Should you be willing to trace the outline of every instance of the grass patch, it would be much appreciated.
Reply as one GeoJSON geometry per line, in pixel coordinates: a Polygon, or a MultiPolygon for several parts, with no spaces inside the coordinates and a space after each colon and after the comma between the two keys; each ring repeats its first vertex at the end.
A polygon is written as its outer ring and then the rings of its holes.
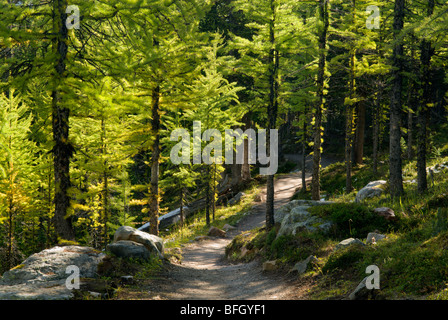
{"type": "Polygon", "coordinates": [[[330,232],[333,237],[340,239],[351,237],[362,238],[366,237],[368,233],[377,230],[383,232],[387,231],[390,227],[391,223],[379,216],[371,209],[362,204],[354,203],[336,203],[334,204],[311,207],[308,211],[313,214],[318,216],[323,219],[332,221],[334,224],[330,232]]]}

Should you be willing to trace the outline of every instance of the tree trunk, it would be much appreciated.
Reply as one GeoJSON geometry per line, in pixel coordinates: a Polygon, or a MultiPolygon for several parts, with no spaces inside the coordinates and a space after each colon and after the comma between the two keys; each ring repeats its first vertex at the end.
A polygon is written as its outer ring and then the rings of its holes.
{"type": "Polygon", "coordinates": [[[160,148],[160,85],[153,89],[152,98],[152,133],[154,137],[154,141],[152,146],[151,169],[150,185],[149,208],[149,218],[150,226],[149,233],[156,235],[158,235],[159,231],[158,227],[159,207],[159,170],[160,148]]]}
{"type": "Polygon", "coordinates": [[[363,164],[364,143],[365,129],[366,111],[365,100],[361,100],[357,105],[357,121],[356,128],[354,150],[353,148],[354,156],[354,164],[363,164]]]}
{"type": "MultiPolygon", "coordinates": [[[[431,87],[430,62],[431,58],[434,52],[430,41],[424,39],[421,43],[421,67],[422,99],[418,111],[418,133],[417,156],[417,176],[418,186],[417,184],[418,193],[421,194],[427,191],[426,157],[427,149],[427,125],[429,114],[428,106],[431,102],[431,98],[430,85],[431,87]]],[[[428,9],[427,13],[429,17],[433,13],[434,5],[434,0],[428,0],[428,9]]]]}
{"type": "Polygon", "coordinates": [[[412,99],[414,87],[412,84],[409,89],[408,96],[408,117],[407,138],[407,159],[411,161],[414,155],[413,152],[413,125],[414,127],[413,120],[414,115],[413,104],[413,97],[412,99]]]}
{"type": "Polygon", "coordinates": [[[184,196],[185,192],[183,186],[180,191],[180,216],[181,228],[183,228],[184,224],[184,214],[183,210],[184,202],[184,196]]]}
{"type": "MultiPolygon", "coordinates": [[[[68,194],[68,190],[71,185],[69,171],[70,162],[73,152],[73,148],[69,141],[69,109],[61,106],[62,102],[61,93],[57,87],[52,91],[52,125],[54,145],[53,150],[55,185],[54,201],[55,205],[54,220],[55,230],[57,234],[61,239],[74,240],[75,236],[70,217],[66,217],[70,206],[70,198],[68,194]]],[[[67,0],[55,0],[54,3],[54,31],[57,36],[53,43],[58,59],[55,64],[56,74],[56,83],[62,80],[66,67],[65,61],[66,59],[68,48],[67,44],[68,40],[68,31],[66,27],[66,19],[67,15],[65,11],[67,4],[67,0]]]]}
{"type": "Polygon", "coordinates": [[[326,58],[326,51],[327,33],[329,25],[328,4],[329,0],[319,0],[319,15],[323,25],[318,35],[319,51],[318,73],[317,78],[317,88],[316,95],[318,99],[317,105],[315,109],[314,116],[315,125],[314,128],[313,162],[312,181],[312,200],[320,200],[320,164],[321,160],[322,118],[324,99],[324,82],[326,58]]]}
{"type": "MultiPolygon", "coordinates": [[[[345,148],[345,155],[346,177],[346,193],[350,193],[352,190],[352,152],[353,138],[354,116],[354,112],[355,108],[352,101],[346,105],[346,125],[345,148]]],[[[349,62],[350,66],[349,79],[349,98],[352,100],[355,98],[355,61],[354,63],[355,55],[355,50],[353,49],[350,53],[350,57],[349,62]]]]}
{"type": "MultiPolygon", "coordinates": [[[[251,180],[251,176],[249,160],[249,149],[248,151],[249,145],[249,137],[245,139],[244,140],[244,153],[243,162],[241,170],[241,176],[243,181],[247,181],[251,180]]],[[[250,116],[251,118],[251,112],[249,111],[243,118],[243,120],[245,124],[245,130],[251,128],[251,121],[250,116]]]]}
{"type": "Polygon", "coordinates": [[[206,165],[206,207],[206,224],[208,228],[210,225],[210,183],[210,165],[206,165]]]}
{"type": "Polygon", "coordinates": [[[399,197],[403,195],[402,166],[401,152],[402,152],[400,143],[401,135],[401,94],[402,86],[403,56],[403,46],[402,41],[398,38],[399,32],[403,29],[403,25],[405,5],[405,0],[395,0],[393,30],[394,28],[394,39],[395,43],[393,48],[392,67],[392,85],[390,107],[390,189],[391,197],[399,197]]]}
{"type": "Polygon", "coordinates": [[[306,184],[306,159],[307,133],[307,123],[306,119],[307,115],[307,111],[305,108],[305,120],[303,121],[303,125],[302,146],[302,151],[301,164],[302,170],[301,174],[302,184],[302,192],[304,192],[305,193],[307,189],[306,184]]]}
{"type": "Polygon", "coordinates": [[[372,171],[374,177],[378,176],[378,161],[379,139],[379,131],[380,121],[381,109],[382,89],[381,84],[378,83],[378,90],[375,101],[375,109],[373,115],[373,134],[372,132],[373,138],[373,152],[372,156],[373,160],[372,171]]]}
{"type": "MultiPolygon", "coordinates": [[[[278,93],[279,85],[278,81],[279,59],[279,52],[274,48],[275,44],[274,26],[276,17],[276,12],[274,0],[271,0],[271,10],[272,18],[269,27],[271,48],[269,54],[269,86],[270,90],[269,94],[268,115],[268,123],[267,146],[266,150],[270,150],[271,137],[270,134],[270,129],[275,129],[276,125],[278,105],[278,93]]],[[[274,219],[274,175],[270,174],[267,178],[266,214],[266,227],[268,231],[273,227],[275,222],[274,219]]],[[[271,158],[275,155],[270,155],[271,158]]]]}

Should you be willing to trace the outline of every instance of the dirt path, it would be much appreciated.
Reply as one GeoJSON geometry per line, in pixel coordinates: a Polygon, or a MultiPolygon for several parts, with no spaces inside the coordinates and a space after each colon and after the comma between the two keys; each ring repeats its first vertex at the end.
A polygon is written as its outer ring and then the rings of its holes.
{"type": "MultiPolygon", "coordinates": [[[[208,299],[221,300],[283,300],[301,298],[299,293],[304,288],[299,288],[295,280],[276,274],[263,272],[259,261],[253,261],[249,263],[231,264],[223,259],[226,245],[237,235],[265,224],[265,201],[255,205],[251,210],[252,214],[245,216],[239,223],[236,229],[228,232],[225,239],[216,239],[204,240],[187,245],[183,249],[183,260],[181,264],[172,264],[162,278],[152,283],[151,295],[153,299],[196,300],[208,299]]],[[[294,192],[301,184],[300,171],[286,175],[282,175],[275,179],[275,208],[286,204],[294,192]]],[[[265,200],[266,186],[262,193],[265,200]]]]}

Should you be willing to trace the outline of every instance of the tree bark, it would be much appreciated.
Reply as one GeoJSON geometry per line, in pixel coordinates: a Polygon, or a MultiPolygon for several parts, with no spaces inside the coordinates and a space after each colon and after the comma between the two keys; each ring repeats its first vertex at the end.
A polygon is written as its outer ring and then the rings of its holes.
{"type": "Polygon", "coordinates": [[[208,228],[210,225],[210,205],[211,207],[210,198],[210,165],[206,165],[206,184],[207,182],[206,189],[206,224],[208,228]]]}
{"type": "MultiPolygon", "coordinates": [[[[70,217],[66,217],[70,206],[70,197],[68,194],[68,190],[71,185],[69,170],[70,162],[73,152],[73,148],[69,141],[69,109],[62,107],[62,98],[57,84],[52,93],[52,125],[54,145],[53,148],[53,154],[55,185],[54,204],[55,202],[54,222],[55,230],[57,234],[61,239],[74,240],[75,236],[70,217]]],[[[68,49],[68,31],[66,27],[66,19],[67,15],[65,11],[67,4],[67,0],[55,0],[54,3],[54,30],[57,35],[53,43],[58,57],[55,65],[56,73],[56,83],[62,80],[66,67],[65,63],[68,49]]]]}
{"type": "Polygon", "coordinates": [[[375,101],[375,109],[373,115],[373,134],[372,132],[373,138],[373,152],[372,156],[373,160],[372,171],[374,177],[378,176],[378,162],[379,140],[379,131],[381,111],[382,88],[382,86],[379,82],[378,80],[378,89],[375,101]]]}
{"type": "Polygon", "coordinates": [[[389,163],[390,179],[390,193],[392,198],[403,196],[402,164],[400,138],[401,140],[401,94],[402,86],[403,56],[403,46],[402,42],[398,37],[400,32],[403,28],[404,13],[405,7],[405,0],[395,0],[393,29],[394,31],[394,39],[395,43],[393,48],[392,67],[392,85],[390,107],[390,159],[389,163]]]}
{"type": "Polygon", "coordinates": [[[307,189],[306,184],[306,159],[307,133],[307,121],[306,116],[307,118],[307,111],[305,107],[305,111],[304,115],[305,119],[303,122],[302,146],[302,150],[301,165],[302,169],[301,176],[302,183],[302,187],[301,191],[305,193],[307,189]]]}
{"type": "MultiPolygon", "coordinates": [[[[430,41],[423,39],[421,43],[421,67],[422,99],[418,111],[418,132],[417,155],[417,189],[419,194],[424,194],[427,190],[426,156],[427,150],[427,123],[429,119],[429,113],[428,106],[431,102],[431,85],[430,64],[431,58],[434,52],[430,41]]],[[[427,13],[429,17],[433,13],[434,5],[434,0],[429,0],[427,13]]]]}
{"type": "MultiPolygon", "coordinates": [[[[271,10],[272,18],[269,27],[271,48],[269,54],[269,86],[270,90],[269,94],[268,115],[268,123],[267,146],[266,150],[270,150],[271,137],[270,136],[270,129],[275,129],[276,125],[278,105],[278,91],[279,85],[278,81],[279,59],[279,53],[275,48],[275,41],[274,28],[276,16],[276,12],[274,0],[271,0],[271,10]]],[[[272,174],[267,176],[267,185],[266,208],[266,229],[269,230],[273,227],[275,222],[274,219],[274,175],[272,174]]],[[[272,158],[274,155],[270,155],[272,158]]]]}
{"type": "Polygon", "coordinates": [[[152,126],[151,130],[154,137],[154,141],[152,146],[151,167],[150,187],[149,206],[149,218],[150,226],[149,233],[156,235],[158,235],[159,231],[158,227],[159,207],[159,170],[160,148],[160,86],[156,86],[153,90],[152,95],[152,126]]]}
{"type": "Polygon", "coordinates": [[[354,164],[363,164],[364,144],[365,129],[366,111],[365,100],[361,100],[357,105],[357,120],[355,138],[355,142],[353,151],[354,153],[354,164]]]}
{"type": "Polygon", "coordinates": [[[323,22],[323,26],[318,36],[319,50],[319,56],[316,94],[318,98],[317,106],[316,106],[314,114],[314,134],[313,157],[312,186],[312,200],[320,200],[320,164],[321,160],[322,118],[324,99],[324,78],[326,59],[326,51],[327,33],[329,25],[328,4],[330,0],[319,0],[319,17],[323,22]]]}
{"type": "MultiPolygon", "coordinates": [[[[345,192],[349,194],[352,190],[352,154],[353,138],[354,116],[354,110],[355,108],[351,100],[346,106],[346,125],[345,148],[345,155],[346,177],[346,188],[345,192]]],[[[350,57],[349,62],[350,66],[349,71],[349,98],[354,100],[355,96],[355,51],[353,48],[350,53],[350,57]]]]}
{"type": "MultiPolygon", "coordinates": [[[[245,138],[243,144],[244,142],[244,153],[243,162],[241,170],[241,176],[243,181],[247,181],[251,180],[251,176],[249,160],[249,149],[248,151],[249,145],[249,138],[245,138]]],[[[249,111],[243,118],[243,120],[245,124],[245,130],[251,128],[251,122],[250,115],[251,117],[251,112],[249,111]]]]}

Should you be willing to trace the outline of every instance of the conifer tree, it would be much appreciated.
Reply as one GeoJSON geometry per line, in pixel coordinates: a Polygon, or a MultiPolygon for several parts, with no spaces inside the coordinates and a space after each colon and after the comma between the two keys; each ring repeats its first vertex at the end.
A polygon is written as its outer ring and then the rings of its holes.
{"type": "Polygon", "coordinates": [[[32,120],[32,116],[27,106],[22,103],[20,97],[11,90],[8,97],[4,94],[0,94],[0,195],[0,223],[6,225],[6,240],[7,244],[6,261],[7,270],[19,261],[14,260],[14,252],[17,244],[15,238],[16,220],[20,217],[24,217],[27,211],[32,207],[34,194],[30,191],[37,185],[32,181],[36,177],[35,170],[35,165],[37,160],[35,154],[36,150],[36,146],[29,138],[30,128],[32,120]]]}
{"type": "Polygon", "coordinates": [[[329,26],[329,0],[320,0],[318,6],[319,19],[318,30],[318,40],[319,54],[317,80],[317,86],[316,95],[318,100],[314,108],[313,145],[313,160],[312,183],[312,187],[311,191],[313,200],[320,200],[320,170],[321,166],[320,161],[321,161],[322,127],[322,116],[325,100],[324,96],[325,94],[325,82],[326,60],[327,33],[329,26]]]}
{"type": "Polygon", "coordinates": [[[390,160],[390,192],[392,197],[399,197],[403,195],[402,161],[401,154],[401,146],[400,142],[401,138],[401,94],[403,82],[403,78],[402,74],[403,68],[403,43],[399,33],[400,33],[404,24],[405,0],[395,0],[393,29],[394,35],[394,39],[392,61],[392,83],[390,105],[390,140],[389,144],[390,160]]]}
{"type": "MultiPolygon", "coordinates": [[[[250,2],[238,1],[234,4],[243,11],[250,22],[246,26],[254,31],[254,35],[251,40],[233,35],[231,49],[238,50],[240,57],[234,66],[238,71],[253,78],[255,83],[254,87],[255,93],[252,103],[259,111],[262,107],[266,108],[266,118],[264,126],[268,132],[266,144],[268,150],[270,145],[270,129],[276,129],[279,110],[279,102],[281,93],[280,78],[280,73],[282,69],[281,59],[291,53],[291,43],[295,41],[300,22],[294,10],[296,3],[290,2],[281,3],[273,0],[259,0],[250,2]]],[[[267,177],[266,224],[267,228],[272,228],[274,224],[274,175],[270,173],[267,177]]]]}

